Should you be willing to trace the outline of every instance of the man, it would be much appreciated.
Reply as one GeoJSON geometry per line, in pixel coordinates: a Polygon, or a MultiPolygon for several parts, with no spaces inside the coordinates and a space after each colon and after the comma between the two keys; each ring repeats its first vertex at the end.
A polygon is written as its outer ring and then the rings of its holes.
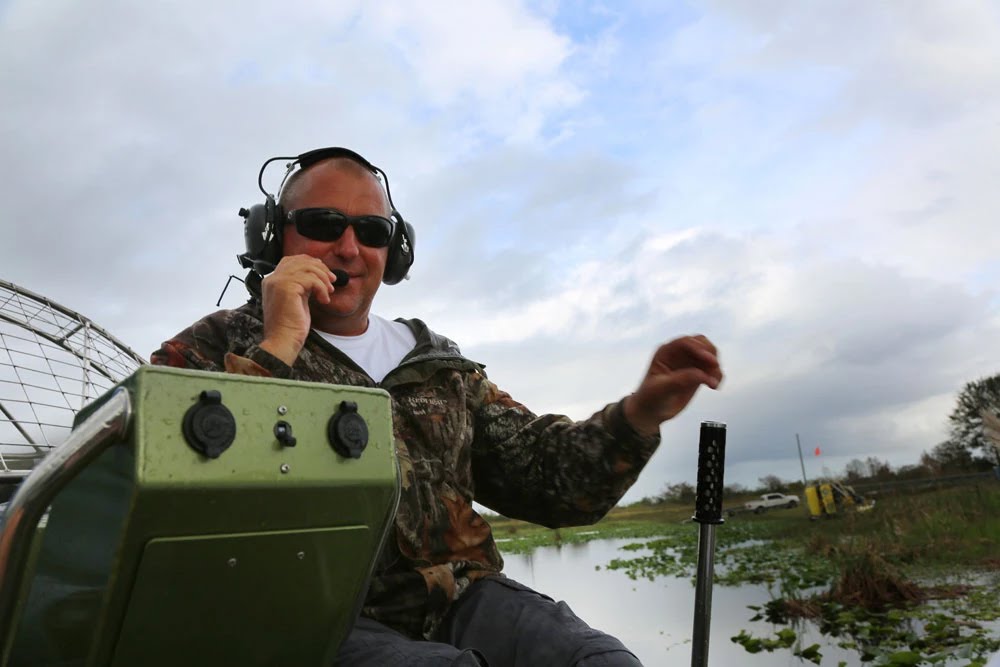
{"type": "Polygon", "coordinates": [[[330,158],[305,161],[283,188],[278,201],[281,260],[262,281],[261,297],[234,311],[220,311],[194,324],[152,355],[153,363],[386,389],[391,394],[402,491],[394,532],[382,553],[359,620],[339,651],[337,665],[637,665],[639,661],[617,640],[586,625],[569,608],[504,577],[501,559],[488,524],[472,508],[473,499],[507,516],[553,526],[589,524],[601,518],[624,494],[659,444],[659,425],[682,410],[702,384],[716,389],[722,377],[714,345],[701,335],[681,338],[660,347],[637,391],[578,423],[557,415],[536,416],[490,382],[479,365],[461,355],[456,345],[417,320],[388,321],[370,312],[387,265],[396,262],[394,240],[403,223],[371,164],[349,150],[333,149],[330,158]],[[335,269],[349,274],[347,285],[335,287],[335,269]]]}

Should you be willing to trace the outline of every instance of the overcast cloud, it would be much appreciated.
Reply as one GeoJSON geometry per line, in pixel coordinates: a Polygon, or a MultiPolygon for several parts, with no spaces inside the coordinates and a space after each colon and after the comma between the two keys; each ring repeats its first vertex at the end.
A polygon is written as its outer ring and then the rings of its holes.
{"type": "MultiPolygon", "coordinates": [[[[653,494],[670,482],[694,479],[699,420],[725,420],[730,428],[727,480],[753,485],[762,474],[800,477],[794,437],[824,453],[806,460],[809,475],[839,471],[850,458],[874,455],[903,466],[943,440],[955,395],[965,382],[1000,371],[1000,11],[994,2],[827,3],[714,1],[682,3],[514,2],[445,2],[157,3],[1,0],[0,57],[3,224],[0,276],[85,314],[144,355],[213,307],[243,245],[238,208],[261,200],[255,181],[262,160],[334,144],[352,147],[389,172],[395,204],[418,229],[417,261],[409,281],[381,292],[375,308],[386,316],[420,316],[486,365],[491,378],[533,409],[584,417],[635,388],[658,341],[702,331],[719,345],[728,378],[719,392],[702,392],[684,414],[664,427],[664,444],[626,500],[653,494]]],[[[245,299],[237,284],[222,301],[232,308],[245,299]]]]}

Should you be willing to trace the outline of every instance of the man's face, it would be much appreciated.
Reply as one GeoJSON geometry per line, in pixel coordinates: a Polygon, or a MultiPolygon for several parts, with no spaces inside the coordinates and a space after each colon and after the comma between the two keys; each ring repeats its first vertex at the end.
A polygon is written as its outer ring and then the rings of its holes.
{"type": "MultiPolygon", "coordinates": [[[[336,288],[330,304],[322,305],[312,300],[311,305],[315,326],[336,333],[340,331],[361,334],[365,329],[372,301],[380,285],[385,267],[388,249],[365,246],[358,241],[353,227],[348,227],[340,238],[334,241],[317,241],[300,235],[294,225],[286,224],[284,228],[283,255],[288,256],[304,254],[320,259],[331,269],[343,269],[351,278],[346,286],[336,288]]],[[[384,191],[374,174],[334,161],[316,164],[300,175],[293,200],[287,203],[289,210],[319,207],[334,208],[350,216],[375,214],[388,217],[390,212],[384,191]]]]}

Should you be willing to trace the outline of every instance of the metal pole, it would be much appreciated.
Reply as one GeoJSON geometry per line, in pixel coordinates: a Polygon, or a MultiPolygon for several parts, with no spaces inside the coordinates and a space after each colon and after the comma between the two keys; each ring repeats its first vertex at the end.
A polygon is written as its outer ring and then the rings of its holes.
{"type": "Polygon", "coordinates": [[[800,465],[802,470],[803,486],[803,493],[805,493],[805,489],[808,484],[805,470],[804,465],[804,461],[801,446],[799,435],[800,434],[796,433],[796,439],[798,448],[798,452],[800,460],[800,465]]]}
{"type": "Polygon", "coordinates": [[[124,388],[118,387],[106,401],[76,427],[68,438],[41,461],[21,485],[9,503],[0,526],[0,665],[6,664],[13,636],[16,605],[28,564],[31,541],[40,519],[55,497],[74,477],[109,446],[121,440],[130,425],[132,410],[131,397],[124,388]]]}
{"type": "Polygon", "coordinates": [[[695,607],[692,642],[692,667],[705,667],[708,663],[712,598],[714,575],[715,526],[723,523],[722,512],[723,479],[726,436],[727,431],[724,423],[706,421],[701,423],[699,447],[698,477],[695,515],[692,519],[700,524],[698,560],[696,576],[695,607]]]}

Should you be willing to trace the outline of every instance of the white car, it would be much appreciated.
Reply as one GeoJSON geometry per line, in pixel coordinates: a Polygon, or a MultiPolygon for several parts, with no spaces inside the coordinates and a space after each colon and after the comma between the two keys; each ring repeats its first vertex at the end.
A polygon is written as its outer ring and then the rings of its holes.
{"type": "Polygon", "coordinates": [[[760,496],[760,499],[747,502],[743,505],[745,510],[757,513],[762,513],[768,509],[783,508],[796,508],[801,502],[798,496],[779,493],[768,493],[760,496]]]}

